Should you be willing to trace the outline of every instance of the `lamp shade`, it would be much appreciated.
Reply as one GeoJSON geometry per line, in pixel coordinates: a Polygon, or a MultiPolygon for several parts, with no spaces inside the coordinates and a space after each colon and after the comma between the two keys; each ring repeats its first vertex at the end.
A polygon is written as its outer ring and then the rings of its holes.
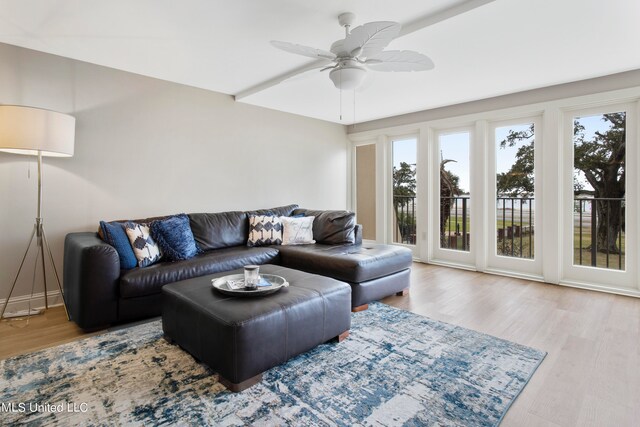
{"type": "Polygon", "coordinates": [[[33,155],[40,153],[44,156],[63,157],[73,156],[74,150],[75,128],[75,118],[69,115],[48,110],[22,106],[0,105],[0,151],[18,154],[33,155]]]}

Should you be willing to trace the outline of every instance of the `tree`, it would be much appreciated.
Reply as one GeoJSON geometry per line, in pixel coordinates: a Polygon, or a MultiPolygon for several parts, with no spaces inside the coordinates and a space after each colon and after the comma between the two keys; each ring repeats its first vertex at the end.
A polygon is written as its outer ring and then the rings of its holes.
{"type": "Polygon", "coordinates": [[[445,234],[447,221],[449,220],[451,213],[452,198],[461,194],[462,192],[459,186],[459,177],[445,168],[445,165],[450,162],[455,162],[455,160],[447,159],[442,159],[440,167],[440,231],[441,247],[448,247],[448,243],[445,234]]]}
{"type": "Polygon", "coordinates": [[[577,189],[574,194],[590,194],[596,199],[610,199],[608,200],[596,200],[597,225],[597,250],[601,252],[619,253],[621,249],[617,245],[619,235],[624,228],[624,216],[622,200],[625,196],[625,188],[626,176],[624,163],[626,148],[626,112],[603,114],[602,120],[609,123],[609,129],[603,132],[597,131],[591,139],[587,139],[584,127],[577,118],[574,122],[574,167],[581,172],[593,190],[577,189]]]}
{"type": "Polygon", "coordinates": [[[497,190],[498,194],[505,195],[512,197],[528,197],[534,194],[534,126],[532,123],[528,129],[521,131],[515,131],[511,130],[505,139],[500,142],[500,148],[503,149],[507,146],[511,147],[515,146],[518,142],[530,140],[530,142],[523,145],[519,148],[516,154],[516,161],[507,173],[497,173],[497,190]]]}
{"type": "Polygon", "coordinates": [[[416,176],[415,165],[411,165],[405,162],[400,162],[400,168],[393,167],[393,199],[396,216],[397,225],[400,231],[402,241],[406,241],[413,244],[411,235],[415,233],[415,218],[413,214],[409,214],[409,205],[415,208],[416,186],[416,176]]]}
{"type": "Polygon", "coordinates": [[[393,187],[394,203],[396,204],[396,208],[400,205],[408,203],[408,199],[416,197],[416,176],[415,165],[411,165],[405,162],[400,162],[400,168],[393,167],[393,187]]]}
{"type": "MultiPolygon", "coordinates": [[[[603,114],[602,120],[610,126],[605,132],[598,131],[589,139],[585,133],[585,128],[580,122],[579,118],[574,121],[574,168],[584,175],[585,179],[592,189],[585,189],[584,183],[574,179],[574,195],[590,195],[597,199],[611,199],[609,200],[597,200],[595,204],[597,219],[596,248],[599,252],[619,253],[621,248],[617,246],[618,237],[624,228],[624,209],[622,201],[625,195],[625,169],[624,164],[626,145],[626,113],[603,114]]],[[[534,147],[533,126],[524,131],[510,131],[505,140],[500,142],[500,148],[513,147],[516,143],[532,139],[529,143],[525,144],[518,149],[515,163],[506,174],[497,174],[498,191],[512,196],[533,194],[534,147]]]]}

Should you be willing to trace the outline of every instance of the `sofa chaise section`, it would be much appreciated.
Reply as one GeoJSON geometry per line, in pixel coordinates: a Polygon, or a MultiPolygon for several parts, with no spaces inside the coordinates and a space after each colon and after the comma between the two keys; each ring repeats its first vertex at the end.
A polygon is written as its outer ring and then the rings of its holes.
{"type": "Polygon", "coordinates": [[[312,273],[319,274],[349,283],[352,287],[352,307],[355,312],[366,308],[368,303],[396,293],[405,292],[410,288],[410,268],[412,261],[411,251],[404,247],[376,244],[344,245],[317,245],[283,246],[279,248],[281,263],[287,267],[312,273]]]}

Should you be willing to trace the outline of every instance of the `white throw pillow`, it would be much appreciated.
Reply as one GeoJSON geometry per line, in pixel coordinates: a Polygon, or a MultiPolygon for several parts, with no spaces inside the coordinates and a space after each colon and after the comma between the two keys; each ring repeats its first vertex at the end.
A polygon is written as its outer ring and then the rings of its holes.
{"type": "Polygon", "coordinates": [[[247,246],[252,247],[257,246],[282,245],[282,224],[280,220],[280,217],[267,215],[249,215],[249,233],[247,242],[247,246]]]}
{"type": "Polygon", "coordinates": [[[282,245],[293,245],[312,244],[316,242],[313,239],[313,222],[315,218],[314,216],[309,216],[307,217],[281,217],[280,219],[283,225],[283,234],[282,245]]]}
{"type": "Polygon", "coordinates": [[[138,267],[146,267],[156,262],[161,259],[161,250],[150,235],[150,231],[147,224],[140,224],[132,222],[125,222],[125,230],[131,244],[134,253],[138,262],[138,267]]]}

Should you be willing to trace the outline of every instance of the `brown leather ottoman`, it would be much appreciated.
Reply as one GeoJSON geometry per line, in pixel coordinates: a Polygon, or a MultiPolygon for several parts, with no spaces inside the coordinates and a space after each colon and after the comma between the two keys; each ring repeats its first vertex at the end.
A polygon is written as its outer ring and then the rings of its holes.
{"type": "Polygon", "coordinates": [[[199,360],[205,363],[218,373],[223,384],[232,391],[240,391],[261,381],[263,372],[336,337],[340,341],[347,337],[350,326],[351,289],[348,284],[329,278],[273,265],[262,265],[259,272],[283,276],[291,285],[272,295],[252,298],[239,298],[221,294],[212,287],[211,279],[243,272],[238,270],[195,278],[165,285],[163,289],[162,321],[164,333],[168,340],[173,341],[199,360]]]}

